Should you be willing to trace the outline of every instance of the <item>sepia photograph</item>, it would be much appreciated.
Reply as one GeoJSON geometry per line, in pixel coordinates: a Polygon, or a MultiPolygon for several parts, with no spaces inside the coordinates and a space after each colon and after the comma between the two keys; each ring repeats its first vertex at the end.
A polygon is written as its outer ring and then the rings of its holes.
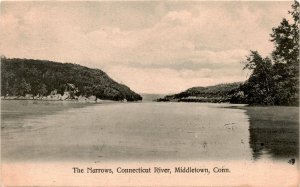
{"type": "Polygon", "coordinates": [[[0,2],[1,120],[1,172],[0,185],[4,187],[15,186],[189,186],[248,186],[299,187],[299,1],[293,1],[85,1],[4,1],[0,2]]]}

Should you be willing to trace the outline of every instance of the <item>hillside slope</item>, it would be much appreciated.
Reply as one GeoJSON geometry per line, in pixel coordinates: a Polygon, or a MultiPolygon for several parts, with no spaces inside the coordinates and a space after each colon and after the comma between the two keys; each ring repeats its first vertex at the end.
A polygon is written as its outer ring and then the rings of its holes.
{"type": "Polygon", "coordinates": [[[63,95],[66,90],[73,89],[75,95],[88,97],[93,95],[100,99],[114,100],[118,101],[119,100],[135,101],[142,100],[142,97],[138,94],[134,92],[127,86],[117,83],[104,72],[98,69],[92,69],[80,65],[68,63],[61,63],[43,60],[21,59],[11,59],[1,58],[1,96],[23,96],[26,94],[31,94],[34,96],[49,95],[54,91],[63,95]]]}
{"type": "Polygon", "coordinates": [[[213,86],[203,87],[194,87],[187,89],[187,90],[177,94],[172,95],[168,95],[163,98],[158,99],[157,101],[164,101],[164,102],[168,101],[189,102],[230,102],[232,98],[232,96],[236,94],[239,90],[239,88],[242,83],[238,82],[235,83],[221,84],[213,86]]]}

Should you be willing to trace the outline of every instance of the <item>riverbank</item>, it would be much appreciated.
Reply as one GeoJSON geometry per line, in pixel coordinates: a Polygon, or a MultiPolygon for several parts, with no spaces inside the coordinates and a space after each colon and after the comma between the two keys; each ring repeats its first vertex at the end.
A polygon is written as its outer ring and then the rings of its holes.
{"type": "Polygon", "coordinates": [[[5,96],[7,97],[1,96],[1,100],[25,100],[42,101],[65,101],[69,102],[71,101],[76,102],[87,103],[87,102],[91,103],[95,103],[112,102],[127,102],[127,100],[113,101],[115,100],[105,100],[99,99],[94,96],[87,97],[81,96],[73,98],[63,98],[62,96],[58,96],[54,95],[54,96],[41,97],[23,96],[5,96]]]}
{"type": "Polygon", "coordinates": [[[231,98],[220,98],[222,97],[215,98],[199,97],[187,97],[185,98],[176,99],[164,98],[160,98],[156,99],[156,102],[185,102],[202,103],[229,103],[230,99],[231,98]]]}
{"type": "Polygon", "coordinates": [[[299,122],[299,107],[289,106],[255,106],[248,105],[244,106],[231,106],[226,108],[229,108],[242,109],[247,111],[247,114],[250,114],[252,118],[264,120],[271,120],[275,121],[280,120],[296,122],[299,122]]]}

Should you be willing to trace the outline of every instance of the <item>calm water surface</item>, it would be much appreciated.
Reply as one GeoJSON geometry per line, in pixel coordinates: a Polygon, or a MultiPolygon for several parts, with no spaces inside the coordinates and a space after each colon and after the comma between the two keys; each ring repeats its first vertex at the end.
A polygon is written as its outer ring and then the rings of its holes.
{"type": "MultiPolygon", "coordinates": [[[[97,162],[108,160],[200,160],[257,160],[261,159],[278,160],[282,159],[286,161],[291,158],[297,158],[299,142],[290,139],[288,132],[283,130],[275,132],[263,131],[253,124],[256,120],[250,120],[252,114],[243,109],[229,108],[230,104],[182,103],[118,103],[96,104],[86,104],[55,102],[18,101],[2,101],[1,108],[2,119],[1,126],[2,160],[13,161],[25,161],[86,160],[97,162]],[[275,140],[279,132],[281,139],[275,140]],[[267,137],[271,137],[270,142],[267,137]]],[[[264,123],[274,123],[274,119],[268,119],[264,123]]],[[[284,123],[296,123],[287,121],[284,123]]],[[[298,122],[295,126],[298,130],[298,122]]],[[[299,136],[297,131],[295,137],[299,136]]]]}

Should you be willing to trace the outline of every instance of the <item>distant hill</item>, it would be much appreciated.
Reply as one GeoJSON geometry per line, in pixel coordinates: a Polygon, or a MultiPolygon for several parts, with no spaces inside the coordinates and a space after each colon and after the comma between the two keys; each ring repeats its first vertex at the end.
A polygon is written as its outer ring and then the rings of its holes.
{"type": "Polygon", "coordinates": [[[131,90],[125,85],[118,83],[109,77],[106,73],[99,69],[93,69],[76,64],[68,63],[61,63],[43,60],[23,59],[12,58],[14,59],[1,58],[1,96],[23,96],[27,94],[30,94],[34,96],[50,95],[54,91],[63,95],[66,90],[73,89],[75,95],[88,97],[91,96],[96,96],[96,98],[106,100],[120,100],[135,101],[142,100],[141,96],[131,90]]]}
{"type": "Polygon", "coordinates": [[[160,98],[164,96],[163,94],[155,94],[141,93],[141,95],[143,98],[143,102],[150,102],[155,101],[160,98]]]}
{"type": "Polygon", "coordinates": [[[158,101],[165,102],[169,101],[186,102],[231,102],[232,98],[239,92],[239,88],[242,83],[240,82],[234,82],[236,83],[220,84],[214,86],[200,87],[194,87],[187,89],[187,90],[177,94],[169,95],[166,96],[157,100],[158,101]]]}

